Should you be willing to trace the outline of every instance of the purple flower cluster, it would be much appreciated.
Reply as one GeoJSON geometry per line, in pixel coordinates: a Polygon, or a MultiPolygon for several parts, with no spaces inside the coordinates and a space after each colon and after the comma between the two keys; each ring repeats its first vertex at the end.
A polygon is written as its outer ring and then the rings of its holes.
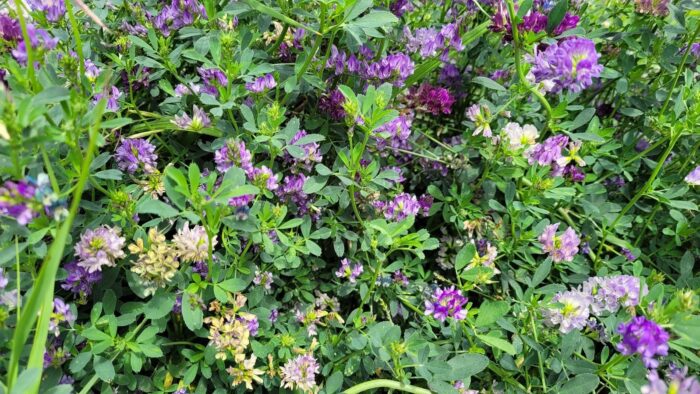
{"type": "Polygon", "coordinates": [[[106,106],[106,110],[115,112],[119,110],[120,106],[118,100],[122,95],[122,93],[116,86],[112,86],[110,89],[104,92],[96,93],[93,97],[92,101],[95,106],[101,99],[106,98],[107,102],[106,106]]]}
{"type": "Polygon", "coordinates": [[[428,112],[434,115],[447,114],[451,114],[452,106],[456,100],[454,96],[445,88],[431,85],[427,83],[423,83],[417,88],[412,88],[409,93],[409,96],[415,105],[414,109],[428,112]]]}
{"type": "Polygon", "coordinates": [[[98,270],[91,272],[84,267],[79,265],[77,262],[73,261],[66,264],[64,268],[67,270],[67,276],[61,286],[64,290],[68,290],[82,298],[91,295],[94,284],[102,280],[102,273],[98,270]]]}
{"type": "Polygon", "coordinates": [[[273,173],[271,169],[263,165],[263,166],[258,168],[254,168],[247,173],[248,178],[252,183],[254,185],[264,190],[275,191],[279,187],[278,180],[278,176],[273,173]]]}
{"type": "Polygon", "coordinates": [[[132,174],[141,169],[146,173],[153,173],[156,169],[156,161],[158,157],[155,151],[156,147],[147,140],[143,139],[123,139],[115,154],[115,159],[119,168],[122,170],[132,174]]]}
{"type": "Polygon", "coordinates": [[[262,285],[265,291],[268,292],[272,290],[273,278],[273,273],[266,271],[261,272],[256,270],[255,275],[253,279],[253,283],[258,286],[262,285]]]}
{"type": "Polygon", "coordinates": [[[53,312],[50,319],[49,324],[49,331],[54,333],[55,336],[59,336],[59,324],[65,322],[72,326],[76,318],[72,312],[70,308],[63,300],[59,298],[55,298],[53,305],[53,312]]]}
{"type": "Polygon", "coordinates": [[[196,0],[172,0],[170,4],[163,7],[161,10],[152,20],[153,25],[165,36],[169,36],[171,32],[176,31],[185,26],[191,25],[197,16],[207,19],[205,7],[196,0]]]}
{"type": "Polygon", "coordinates": [[[259,77],[253,81],[246,84],[246,89],[251,92],[256,93],[261,93],[267,90],[275,88],[277,84],[272,74],[266,74],[265,76],[259,77]]]}
{"type": "Polygon", "coordinates": [[[21,225],[27,225],[33,219],[39,215],[39,210],[41,206],[36,200],[35,196],[37,189],[33,183],[27,180],[22,180],[15,182],[7,180],[0,188],[0,214],[13,217],[21,225]]]}
{"type": "Polygon", "coordinates": [[[543,166],[556,164],[563,156],[562,154],[562,150],[569,142],[568,136],[561,134],[547,138],[543,143],[538,143],[526,151],[526,155],[530,164],[536,163],[543,166]]]}
{"type": "Polygon", "coordinates": [[[373,203],[374,207],[383,213],[386,219],[396,221],[400,221],[409,216],[414,216],[421,212],[427,217],[433,201],[432,196],[426,195],[421,196],[419,200],[416,196],[406,193],[401,193],[394,197],[391,201],[387,202],[377,201],[373,203]]]}
{"type": "Polygon", "coordinates": [[[219,94],[218,87],[228,87],[228,79],[226,75],[222,71],[217,68],[209,68],[209,69],[200,67],[197,70],[199,74],[203,81],[203,86],[200,92],[209,94],[217,98],[219,94]]]}
{"type": "Polygon", "coordinates": [[[462,295],[461,291],[456,289],[453,285],[449,288],[436,288],[430,299],[425,301],[425,315],[432,316],[439,321],[444,322],[449,316],[456,320],[462,320],[466,318],[467,314],[466,306],[468,299],[462,295]]]}
{"type": "Polygon", "coordinates": [[[414,8],[409,0],[394,0],[390,5],[389,10],[395,15],[400,18],[406,12],[411,12],[414,8]]]}
{"type": "Polygon", "coordinates": [[[284,158],[285,162],[292,164],[296,167],[305,169],[305,170],[310,171],[315,163],[320,163],[323,157],[320,151],[320,145],[316,142],[309,142],[302,144],[297,143],[309,134],[304,130],[299,130],[289,142],[290,145],[301,149],[303,153],[293,156],[288,153],[290,152],[285,152],[284,158]]]}
{"type": "Polygon", "coordinates": [[[411,134],[412,117],[408,115],[401,115],[375,129],[373,136],[376,141],[377,150],[384,150],[388,145],[393,149],[410,149],[409,139],[411,134]]]}
{"type": "Polygon", "coordinates": [[[573,228],[569,227],[559,236],[555,235],[560,224],[561,223],[555,223],[547,226],[539,238],[539,240],[542,244],[543,251],[548,253],[552,259],[553,262],[558,263],[564,261],[572,261],[575,255],[578,253],[579,249],[580,240],[573,228]]]}
{"type": "Polygon", "coordinates": [[[409,28],[405,26],[403,32],[407,50],[412,53],[418,53],[422,57],[432,57],[439,53],[443,61],[447,60],[451,48],[458,52],[464,49],[459,32],[459,26],[455,23],[445,25],[439,30],[432,28],[421,28],[416,30],[415,35],[411,33],[409,28]]]}
{"type": "Polygon", "coordinates": [[[553,91],[557,92],[566,89],[572,92],[580,92],[593,84],[593,78],[599,77],[604,67],[597,62],[600,56],[596,51],[594,42],[586,38],[571,38],[557,44],[552,44],[544,51],[536,53],[531,59],[533,66],[531,70],[537,82],[548,80],[554,83],[553,91]]]}
{"type": "Polygon", "coordinates": [[[294,203],[297,207],[299,216],[303,215],[309,211],[310,196],[303,191],[303,186],[307,179],[306,175],[300,174],[292,175],[285,176],[282,186],[277,192],[278,197],[282,200],[294,203]]]}
{"type": "MultiPolygon", "coordinates": [[[[38,53],[51,50],[55,48],[59,40],[53,37],[45,30],[36,27],[31,23],[27,25],[27,32],[32,49],[35,55],[38,53]]],[[[12,50],[12,54],[19,63],[26,65],[27,59],[27,50],[25,41],[21,39],[22,36],[20,31],[20,35],[16,37],[18,43],[16,48],[12,50]]],[[[14,35],[16,32],[13,25],[9,25],[11,29],[7,32],[3,31],[3,35],[14,35]]]]}
{"type": "Polygon", "coordinates": [[[51,22],[55,22],[62,18],[65,14],[66,10],[64,2],[59,0],[28,0],[29,5],[33,11],[37,11],[45,13],[47,20],[51,22]]]}
{"type": "Polygon", "coordinates": [[[75,254],[78,258],[78,266],[85,268],[90,273],[97,271],[101,271],[104,266],[115,266],[115,260],[125,256],[123,249],[125,242],[125,238],[119,236],[119,229],[102,226],[95,229],[91,229],[87,230],[81,235],[81,239],[75,247],[75,254]]]}
{"type": "Polygon", "coordinates": [[[643,362],[647,368],[657,368],[659,363],[656,356],[667,356],[669,347],[668,343],[670,336],[664,329],[655,322],[642,316],[637,316],[627,323],[620,324],[617,330],[622,336],[621,342],[617,344],[617,350],[624,355],[640,354],[643,362]]]}
{"type": "Polygon", "coordinates": [[[333,69],[336,75],[340,75],[345,72],[357,75],[364,79],[379,83],[387,82],[391,82],[396,86],[402,86],[407,78],[414,73],[415,65],[408,55],[401,53],[391,54],[384,57],[375,62],[370,62],[370,56],[362,56],[364,51],[366,55],[370,54],[367,49],[360,53],[360,57],[367,57],[368,59],[359,60],[353,53],[349,55],[344,52],[339,51],[335,46],[332,46],[330,55],[326,63],[326,68],[333,69]]]}
{"type": "Polygon", "coordinates": [[[341,264],[339,268],[334,274],[339,278],[347,278],[350,283],[356,283],[357,278],[362,274],[363,270],[362,264],[357,264],[351,265],[351,261],[346,258],[341,259],[341,264]]]}
{"type": "Polygon", "coordinates": [[[200,108],[195,104],[193,107],[193,114],[191,118],[185,113],[179,116],[175,116],[172,123],[182,129],[199,130],[211,126],[211,121],[207,114],[204,110],[200,108]]]}
{"type": "Polygon", "coordinates": [[[700,166],[698,166],[690,172],[684,179],[684,181],[691,185],[698,186],[700,186],[700,166]]]}
{"type": "Polygon", "coordinates": [[[661,17],[667,15],[669,12],[668,6],[669,4],[669,0],[635,0],[636,11],[644,14],[648,14],[661,17]]]}
{"type": "Polygon", "coordinates": [[[607,277],[591,277],[582,285],[582,291],[593,296],[590,305],[592,315],[599,316],[604,313],[615,313],[622,307],[634,307],[638,305],[642,296],[648,292],[647,285],[642,283],[641,292],[640,289],[640,279],[629,275],[619,275],[607,277]]]}
{"type": "Polygon", "coordinates": [[[319,100],[318,104],[319,112],[326,115],[330,118],[335,121],[339,121],[345,118],[346,113],[343,106],[345,99],[343,95],[339,89],[333,89],[328,93],[322,96],[319,100]]]}
{"type": "Polygon", "coordinates": [[[0,14],[0,38],[5,41],[9,42],[13,42],[17,41],[22,40],[22,34],[21,27],[19,21],[8,16],[4,14],[0,14]]]}
{"type": "Polygon", "coordinates": [[[317,361],[312,355],[308,354],[309,355],[300,355],[295,358],[288,361],[281,367],[281,371],[282,384],[284,388],[294,389],[298,389],[306,393],[312,392],[316,387],[316,375],[320,372],[320,367],[317,361]]]}
{"type": "Polygon", "coordinates": [[[216,168],[220,173],[224,173],[232,167],[237,167],[242,169],[247,173],[251,172],[253,168],[252,161],[252,156],[251,152],[247,150],[244,141],[228,140],[224,146],[215,152],[215,156],[214,160],[216,164],[216,168]]]}

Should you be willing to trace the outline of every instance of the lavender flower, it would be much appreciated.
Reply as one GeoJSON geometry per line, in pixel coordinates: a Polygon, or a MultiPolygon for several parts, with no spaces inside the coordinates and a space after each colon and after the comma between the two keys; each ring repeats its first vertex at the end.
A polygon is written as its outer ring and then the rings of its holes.
{"type": "Polygon", "coordinates": [[[174,90],[174,94],[176,97],[180,97],[192,94],[199,94],[202,88],[200,85],[194,84],[190,84],[189,87],[186,85],[182,84],[178,84],[175,88],[174,90]]]}
{"type": "Polygon", "coordinates": [[[700,393],[700,383],[696,377],[692,376],[688,376],[688,367],[680,368],[672,365],[671,369],[666,373],[666,381],[660,378],[656,369],[649,370],[648,375],[648,383],[641,387],[641,394],[696,394],[700,393]]]}
{"type": "Polygon", "coordinates": [[[640,13],[647,14],[660,17],[667,15],[669,12],[668,8],[669,0],[635,0],[636,11],[640,13]]]}
{"type": "Polygon", "coordinates": [[[19,41],[23,39],[22,34],[21,27],[19,21],[8,16],[4,14],[0,14],[0,38],[6,41],[11,42],[19,41]]]}
{"type": "Polygon", "coordinates": [[[443,60],[447,60],[450,48],[460,52],[464,49],[457,24],[453,23],[444,25],[440,30],[429,28],[423,28],[416,30],[415,38],[408,27],[404,27],[404,37],[406,41],[406,49],[412,53],[418,53],[423,57],[430,57],[435,55],[439,52],[443,60]]]}
{"type": "Polygon", "coordinates": [[[356,283],[357,278],[362,274],[363,270],[362,264],[355,264],[351,266],[351,262],[348,258],[341,259],[341,265],[335,274],[338,278],[347,278],[350,283],[356,283]]]}
{"type": "Polygon", "coordinates": [[[303,186],[306,181],[307,177],[301,173],[296,175],[289,175],[285,177],[282,186],[278,191],[277,194],[280,199],[293,202],[297,207],[301,216],[307,212],[310,198],[303,190],[303,186]]]}
{"type": "Polygon", "coordinates": [[[122,96],[122,92],[115,86],[112,86],[110,90],[107,92],[102,93],[98,93],[94,95],[92,101],[95,106],[101,99],[105,98],[107,99],[106,110],[115,112],[119,110],[119,104],[118,99],[122,96]]]}
{"type": "Polygon", "coordinates": [[[700,166],[698,166],[690,172],[684,179],[688,184],[696,186],[700,186],[700,166]]]}
{"type": "Polygon", "coordinates": [[[418,204],[419,204],[422,215],[426,217],[429,216],[430,209],[431,209],[433,204],[434,198],[430,195],[422,195],[418,200],[418,204]]]}
{"type": "Polygon", "coordinates": [[[90,273],[97,271],[101,271],[104,266],[112,267],[116,265],[114,260],[124,257],[125,254],[122,249],[125,243],[125,238],[119,236],[119,229],[102,226],[95,229],[86,230],[81,236],[79,243],[75,247],[75,254],[78,258],[78,266],[85,268],[90,273]]]}
{"type": "Polygon", "coordinates": [[[390,5],[389,10],[395,15],[400,18],[406,12],[411,12],[414,8],[409,0],[394,0],[390,5]]]}
{"type": "Polygon", "coordinates": [[[298,389],[305,393],[312,393],[316,387],[316,374],[319,373],[320,367],[315,358],[311,355],[300,355],[289,361],[281,368],[282,387],[290,389],[298,389]]]}
{"type": "Polygon", "coordinates": [[[392,82],[396,87],[401,87],[409,76],[413,74],[415,68],[414,64],[408,55],[401,53],[388,55],[374,63],[368,65],[365,71],[365,75],[367,79],[375,80],[379,82],[392,82]]]}
{"type": "Polygon", "coordinates": [[[241,207],[246,207],[249,203],[253,201],[254,197],[254,195],[244,195],[240,196],[229,199],[228,205],[234,207],[238,208],[241,207]]]}
{"type": "Polygon", "coordinates": [[[578,252],[578,247],[580,243],[580,240],[575,231],[570,227],[567,228],[562,235],[558,236],[555,234],[560,224],[561,223],[557,223],[546,226],[544,232],[540,235],[539,240],[542,244],[543,251],[548,253],[554,262],[558,263],[562,261],[572,261],[574,257],[578,252]]]}
{"type": "Polygon", "coordinates": [[[638,305],[642,296],[648,292],[647,284],[643,284],[642,290],[640,293],[640,280],[634,276],[624,275],[607,277],[591,277],[583,284],[582,291],[592,296],[592,301],[590,305],[592,315],[599,316],[605,312],[614,313],[618,311],[620,307],[633,307],[638,305]]]}
{"type": "Polygon", "coordinates": [[[276,309],[272,309],[268,318],[271,323],[275,323],[279,317],[279,310],[275,308],[276,309]]]}
{"type": "Polygon", "coordinates": [[[84,62],[85,76],[92,82],[94,82],[100,74],[101,70],[95,65],[93,61],[89,59],[85,59],[84,62]]]}
{"type": "Polygon", "coordinates": [[[545,51],[537,53],[531,60],[533,64],[532,72],[537,82],[545,80],[553,80],[555,92],[565,89],[574,92],[582,91],[593,84],[592,78],[599,77],[604,67],[598,63],[599,55],[595,49],[595,45],[591,40],[584,38],[572,38],[559,43],[550,45],[545,51]]]}
{"type": "Polygon", "coordinates": [[[275,88],[277,84],[272,74],[266,74],[266,75],[255,79],[253,82],[246,83],[246,89],[251,92],[256,93],[261,93],[267,90],[275,88]]]}
{"type": "Polygon", "coordinates": [[[265,271],[261,272],[256,269],[255,275],[253,281],[254,284],[260,286],[261,284],[266,292],[271,291],[273,282],[273,276],[271,272],[265,271]]]}
{"type": "Polygon", "coordinates": [[[204,110],[195,105],[193,107],[193,114],[191,118],[184,112],[181,116],[175,116],[173,121],[171,122],[182,129],[188,129],[196,131],[211,126],[211,121],[204,110]]]}
{"type": "Polygon", "coordinates": [[[565,135],[560,134],[548,138],[542,143],[537,144],[526,151],[526,155],[530,164],[538,163],[540,165],[551,165],[559,161],[562,157],[562,149],[569,143],[569,138],[565,135]]]}
{"type": "Polygon", "coordinates": [[[579,16],[571,14],[568,11],[560,23],[552,32],[554,36],[558,36],[569,30],[574,29],[578,25],[580,18],[579,16]]]}
{"type": "Polygon", "coordinates": [[[552,307],[544,309],[542,313],[545,323],[549,326],[554,326],[559,325],[559,331],[562,333],[567,333],[575,329],[580,330],[586,327],[589,316],[589,310],[592,300],[592,295],[581,291],[575,290],[555,294],[551,301],[552,304],[561,304],[561,306],[555,305],[552,307]]]}
{"type": "Polygon", "coordinates": [[[617,350],[624,355],[640,354],[643,362],[647,368],[657,368],[659,363],[655,356],[666,356],[668,353],[668,343],[670,336],[664,329],[655,322],[642,316],[637,316],[627,323],[620,324],[617,330],[622,336],[622,340],[617,346],[617,350]]]}
{"type": "Polygon", "coordinates": [[[124,139],[116,150],[115,157],[117,164],[120,169],[132,174],[141,169],[146,173],[153,173],[156,169],[156,161],[158,157],[155,152],[156,147],[147,140],[143,139],[124,139]]]}
{"type": "Polygon", "coordinates": [[[65,322],[72,326],[76,318],[72,312],[70,308],[63,300],[59,298],[54,298],[53,311],[49,323],[49,331],[54,333],[55,336],[59,336],[60,332],[58,327],[60,323],[65,322]]]}
{"type": "Polygon", "coordinates": [[[299,145],[298,142],[308,135],[305,130],[299,130],[290,141],[289,145],[299,148],[303,151],[303,154],[295,154],[293,158],[288,152],[285,152],[284,160],[288,163],[293,163],[300,167],[310,171],[315,163],[319,163],[322,161],[323,157],[320,151],[320,145],[316,142],[310,142],[299,145]]]}
{"type": "Polygon", "coordinates": [[[475,123],[475,129],[472,135],[475,136],[480,134],[486,137],[492,137],[492,131],[490,125],[491,118],[491,114],[490,110],[487,106],[478,104],[474,104],[468,108],[466,112],[468,119],[475,123]]]}
{"type": "Polygon", "coordinates": [[[265,189],[271,191],[275,191],[279,187],[278,180],[278,176],[273,173],[268,167],[264,166],[258,168],[254,168],[247,174],[249,179],[253,184],[261,189],[265,189]]]}
{"type": "Polygon", "coordinates": [[[26,225],[32,220],[39,215],[39,210],[42,206],[35,200],[36,188],[32,183],[27,180],[22,180],[15,182],[7,180],[0,188],[0,214],[10,216],[16,219],[17,223],[21,225],[26,225]]]}
{"type": "Polygon", "coordinates": [[[410,137],[411,133],[412,117],[405,115],[401,115],[391,121],[384,124],[377,128],[374,132],[375,133],[374,137],[376,141],[378,150],[383,150],[388,145],[394,149],[408,149],[410,146],[408,141],[410,137]]]}
{"type": "Polygon", "coordinates": [[[169,36],[171,32],[176,31],[185,26],[191,25],[197,16],[207,19],[205,7],[196,0],[172,0],[171,4],[164,6],[162,9],[152,20],[153,25],[165,36],[169,36]]]}
{"type": "Polygon", "coordinates": [[[228,140],[224,146],[217,151],[216,150],[214,161],[215,161],[217,170],[222,174],[232,167],[237,167],[243,169],[247,174],[253,170],[251,153],[247,150],[244,141],[228,140]]]}
{"type": "Polygon", "coordinates": [[[102,280],[102,275],[101,271],[95,271],[91,272],[86,269],[87,268],[80,266],[77,262],[73,261],[66,264],[64,268],[67,270],[67,277],[61,285],[62,288],[71,292],[83,298],[91,294],[94,285],[102,280]]]}
{"type": "Polygon", "coordinates": [[[461,320],[465,319],[467,315],[467,311],[465,307],[468,301],[466,297],[462,296],[462,292],[453,286],[449,288],[436,288],[430,300],[425,300],[425,315],[432,316],[440,322],[444,322],[448,316],[456,320],[461,320]]]}
{"type": "Polygon", "coordinates": [[[402,286],[408,286],[409,284],[409,280],[407,276],[400,270],[398,270],[394,272],[392,276],[392,280],[393,282],[402,286]]]}
{"type": "Polygon", "coordinates": [[[421,206],[415,196],[407,193],[401,193],[388,203],[384,212],[386,219],[400,221],[409,216],[415,216],[420,210],[421,206]]]}
{"type": "Polygon", "coordinates": [[[201,92],[209,94],[217,98],[219,94],[218,89],[220,87],[228,87],[228,80],[226,75],[222,71],[217,68],[213,68],[207,69],[201,67],[197,69],[197,70],[205,85],[201,88],[201,92]]]}
{"type": "MultiPolygon", "coordinates": [[[[35,54],[39,54],[54,49],[59,41],[58,38],[54,38],[46,31],[36,27],[31,23],[27,25],[27,32],[31,46],[35,54]]],[[[12,50],[12,54],[19,63],[26,65],[27,59],[27,50],[25,41],[21,39],[21,33],[18,39],[18,43],[16,48],[12,50]]],[[[14,34],[14,29],[12,29],[10,33],[3,33],[3,35],[7,35],[14,34]]]]}
{"type": "Polygon", "coordinates": [[[66,10],[64,2],[59,0],[28,0],[29,5],[33,11],[37,11],[45,13],[47,20],[51,22],[55,22],[62,18],[65,14],[66,10]]]}

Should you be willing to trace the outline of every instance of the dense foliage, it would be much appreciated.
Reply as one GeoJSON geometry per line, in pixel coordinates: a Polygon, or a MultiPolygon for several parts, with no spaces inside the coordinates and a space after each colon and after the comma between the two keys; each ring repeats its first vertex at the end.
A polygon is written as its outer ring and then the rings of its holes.
{"type": "Polygon", "coordinates": [[[425,1],[293,0],[94,0],[0,0],[0,393],[189,393],[262,392],[345,393],[401,391],[416,393],[700,393],[700,279],[694,262],[700,255],[700,154],[700,9],[694,1],[462,0],[425,1]]]}

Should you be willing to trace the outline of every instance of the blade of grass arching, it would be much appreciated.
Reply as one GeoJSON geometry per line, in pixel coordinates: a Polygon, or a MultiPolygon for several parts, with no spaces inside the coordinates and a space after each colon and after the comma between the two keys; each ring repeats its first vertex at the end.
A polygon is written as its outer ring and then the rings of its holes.
{"type": "MultiPolygon", "coordinates": [[[[44,260],[36,281],[32,289],[21,317],[15,329],[13,336],[11,353],[7,377],[7,387],[10,391],[17,378],[20,356],[41,308],[42,312],[33,343],[27,368],[37,367],[43,370],[43,359],[48,331],[48,325],[53,307],[53,291],[54,281],[72,224],[77,214],[83,190],[88,179],[90,165],[96,149],[98,131],[106,105],[106,99],[101,99],[95,108],[95,121],[89,132],[88,146],[83,158],[80,175],[77,185],[74,191],[68,215],[60,227],[52,243],[44,260]]],[[[38,392],[40,379],[38,379],[34,388],[29,392],[34,393],[38,392]]]]}
{"type": "Polygon", "coordinates": [[[320,33],[299,22],[298,22],[291,18],[272,8],[263,4],[259,1],[255,0],[243,0],[244,4],[245,3],[255,10],[259,12],[270,16],[276,19],[283,21],[289,25],[305,29],[305,30],[313,33],[316,35],[320,35],[320,33]]]}

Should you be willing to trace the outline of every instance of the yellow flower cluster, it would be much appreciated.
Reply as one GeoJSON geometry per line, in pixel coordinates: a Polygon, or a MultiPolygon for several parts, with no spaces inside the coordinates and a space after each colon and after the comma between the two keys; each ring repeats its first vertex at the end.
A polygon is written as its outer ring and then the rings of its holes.
{"type": "Polygon", "coordinates": [[[176,251],[172,244],[167,242],[164,235],[160,234],[155,228],[150,228],[148,235],[148,246],[144,245],[143,239],[137,239],[136,242],[128,246],[129,250],[132,254],[138,255],[136,262],[132,265],[131,271],[139,275],[140,282],[145,288],[146,295],[153,295],[158,288],[165,287],[173,278],[178,271],[179,265],[176,251]]]}

